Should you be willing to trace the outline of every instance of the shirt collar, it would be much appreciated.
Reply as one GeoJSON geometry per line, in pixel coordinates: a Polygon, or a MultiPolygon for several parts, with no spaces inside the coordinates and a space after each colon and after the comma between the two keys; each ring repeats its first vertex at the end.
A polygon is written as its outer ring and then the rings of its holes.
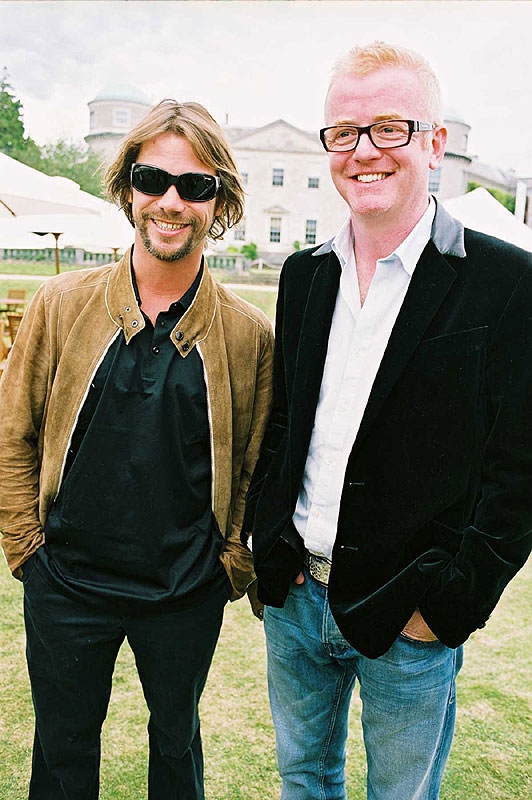
{"type": "MultiPolygon", "coordinates": [[[[435,210],[430,237],[438,250],[443,255],[450,255],[462,258],[466,256],[464,241],[464,227],[462,223],[451,216],[441,204],[432,196],[435,206],[435,210]]],[[[325,255],[333,251],[333,244],[338,237],[340,237],[346,226],[351,224],[349,218],[341,228],[336,237],[332,238],[319,247],[312,255],[317,256],[325,255]]]]}
{"type": "Polygon", "coordinates": [[[420,257],[430,237],[435,214],[435,204],[434,199],[430,198],[428,207],[421,218],[416,225],[408,235],[398,246],[390,256],[379,260],[384,261],[398,258],[406,272],[411,276],[420,257]]]}

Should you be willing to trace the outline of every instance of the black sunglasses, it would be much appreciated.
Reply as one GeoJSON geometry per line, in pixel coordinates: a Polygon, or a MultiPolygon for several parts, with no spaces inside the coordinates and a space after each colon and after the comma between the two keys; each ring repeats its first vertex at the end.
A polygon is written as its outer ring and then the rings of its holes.
{"type": "Polygon", "coordinates": [[[131,184],[137,191],[147,195],[158,196],[164,195],[170,186],[174,185],[183,200],[195,202],[204,202],[214,199],[221,185],[220,177],[204,173],[189,172],[178,175],[173,175],[155,166],[137,163],[132,163],[130,176],[131,184]]]}

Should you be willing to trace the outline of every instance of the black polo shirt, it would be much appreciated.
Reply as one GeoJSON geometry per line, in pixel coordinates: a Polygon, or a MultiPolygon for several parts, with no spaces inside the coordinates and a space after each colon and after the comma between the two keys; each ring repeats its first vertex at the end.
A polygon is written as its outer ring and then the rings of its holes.
{"type": "MultiPolygon", "coordinates": [[[[211,511],[211,452],[206,390],[201,359],[196,347],[183,359],[170,338],[171,332],[192,301],[201,280],[202,267],[189,290],[156,319],[155,328],[145,314],[146,326],[127,343],[121,332],[115,339],[95,375],[75,429],[60,491],[45,526],[46,545],[41,556],[58,579],[78,588],[109,596],[133,598],[145,601],[191,601],[217,589],[226,576],[218,556],[224,543],[211,511]]],[[[133,272],[133,284],[140,304],[133,272]]]]}

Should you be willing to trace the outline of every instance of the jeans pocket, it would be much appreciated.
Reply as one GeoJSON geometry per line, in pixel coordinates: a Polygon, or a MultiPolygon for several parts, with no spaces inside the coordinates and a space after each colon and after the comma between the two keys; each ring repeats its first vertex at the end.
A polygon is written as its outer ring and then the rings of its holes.
{"type": "Polygon", "coordinates": [[[22,573],[22,582],[24,586],[25,586],[34,570],[35,569],[36,551],[21,565],[22,573]]]}

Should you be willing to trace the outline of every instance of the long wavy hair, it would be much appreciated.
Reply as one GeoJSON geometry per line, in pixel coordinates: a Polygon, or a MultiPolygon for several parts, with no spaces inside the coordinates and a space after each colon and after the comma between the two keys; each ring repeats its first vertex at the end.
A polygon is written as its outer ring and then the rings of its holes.
{"type": "Polygon", "coordinates": [[[213,221],[208,236],[214,240],[221,239],[227,230],[239,222],[244,213],[244,189],[228,143],[220,126],[202,105],[194,102],[179,103],[172,99],[165,99],[150,110],[140,122],[125,138],[115,158],[106,171],[105,182],[108,197],[124,211],[130,223],[134,225],[130,196],[131,190],[130,175],[131,165],[136,162],[142,145],[162,134],[170,132],[187,139],[198,159],[215,171],[222,181],[217,200],[222,211],[213,221]]]}

